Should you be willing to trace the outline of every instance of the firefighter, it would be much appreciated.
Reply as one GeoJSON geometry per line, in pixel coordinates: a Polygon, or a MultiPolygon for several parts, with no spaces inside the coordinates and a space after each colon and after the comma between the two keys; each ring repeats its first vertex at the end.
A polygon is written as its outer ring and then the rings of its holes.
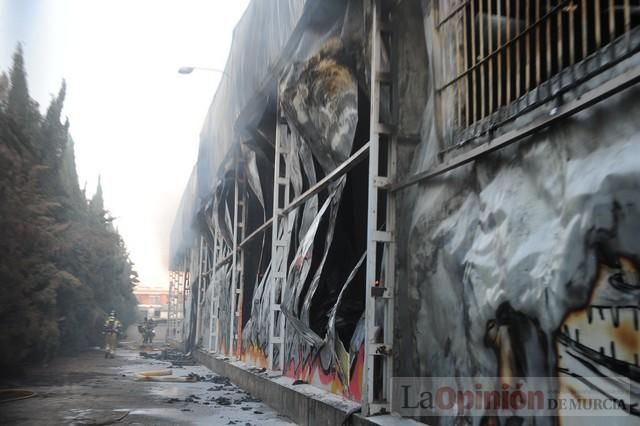
{"type": "Polygon", "coordinates": [[[150,318],[146,323],[146,333],[145,331],[146,336],[146,340],[148,344],[152,344],[153,343],[153,339],[155,335],[155,322],[150,318]]]}
{"type": "Polygon", "coordinates": [[[147,317],[144,317],[143,323],[140,325],[138,325],[138,330],[141,335],[143,338],[142,345],[144,345],[148,343],[147,339],[147,335],[148,321],[147,317]]]}
{"type": "Polygon", "coordinates": [[[105,358],[114,358],[117,345],[118,334],[119,335],[121,331],[121,323],[116,317],[115,311],[111,311],[111,312],[103,327],[103,334],[105,334],[105,358]]]}

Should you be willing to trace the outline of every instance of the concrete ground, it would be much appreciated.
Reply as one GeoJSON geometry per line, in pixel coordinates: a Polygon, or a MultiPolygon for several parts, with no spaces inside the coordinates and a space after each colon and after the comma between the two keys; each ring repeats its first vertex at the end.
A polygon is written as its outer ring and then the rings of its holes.
{"type": "MultiPolygon", "coordinates": [[[[173,376],[187,376],[190,372],[203,376],[210,375],[207,380],[190,383],[136,381],[136,374],[144,371],[166,369],[171,363],[140,357],[137,336],[129,331],[128,336],[129,342],[123,342],[114,359],[105,359],[101,350],[94,350],[83,353],[76,357],[59,358],[47,366],[31,369],[23,379],[3,380],[2,387],[10,386],[34,391],[37,395],[31,398],[17,401],[0,403],[0,424],[9,425],[200,425],[292,425],[290,421],[247,393],[201,366],[186,366],[182,368],[173,368],[173,376]]],[[[154,341],[154,346],[159,346],[164,337],[159,335],[160,339],[154,341]]]]}

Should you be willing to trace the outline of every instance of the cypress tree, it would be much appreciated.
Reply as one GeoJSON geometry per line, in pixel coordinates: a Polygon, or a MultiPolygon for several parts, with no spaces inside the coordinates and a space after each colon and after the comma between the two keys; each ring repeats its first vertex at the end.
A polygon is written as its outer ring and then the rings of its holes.
{"type": "Polygon", "coordinates": [[[10,83],[9,78],[5,71],[0,74],[0,110],[5,109],[8,101],[10,83]]]}
{"type": "Polygon", "coordinates": [[[27,76],[24,64],[24,58],[21,44],[18,44],[15,52],[13,56],[13,64],[10,71],[10,87],[7,99],[7,107],[9,114],[17,124],[23,126],[24,129],[32,128],[34,120],[38,118],[37,109],[34,102],[30,99],[27,82],[27,76]]]}
{"type": "Polygon", "coordinates": [[[61,122],[67,83],[62,83],[59,93],[52,100],[43,120],[34,101],[29,97],[22,48],[17,46],[9,78],[0,76],[0,290],[4,296],[0,300],[0,324],[4,325],[0,338],[0,370],[15,372],[16,366],[49,358],[60,352],[70,354],[100,342],[99,327],[109,309],[116,309],[125,323],[134,319],[136,303],[132,290],[137,278],[122,238],[106,217],[101,182],[89,203],[79,187],[75,161],[73,141],[69,135],[69,121],[61,122]]]}

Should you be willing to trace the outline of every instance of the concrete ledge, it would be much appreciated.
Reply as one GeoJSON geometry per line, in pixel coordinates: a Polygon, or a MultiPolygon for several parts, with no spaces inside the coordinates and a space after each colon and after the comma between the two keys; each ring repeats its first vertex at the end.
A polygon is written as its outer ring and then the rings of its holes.
{"type": "Polygon", "coordinates": [[[196,351],[193,358],[216,373],[227,377],[237,385],[258,398],[271,407],[300,425],[325,425],[329,426],[340,425],[416,425],[420,423],[394,416],[378,416],[366,418],[358,414],[359,404],[310,385],[304,385],[291,386],[292,380],[283,376],[269,377],[265,374],[249,370],[248,366],[241,362],[233,362],[202,351],[196,351]]]}

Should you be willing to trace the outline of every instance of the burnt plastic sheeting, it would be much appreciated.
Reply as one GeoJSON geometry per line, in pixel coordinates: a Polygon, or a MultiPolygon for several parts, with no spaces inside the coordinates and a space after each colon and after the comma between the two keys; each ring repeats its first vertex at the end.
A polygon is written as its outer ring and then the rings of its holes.
{"type": "Polygon", "coordinates": [[[331,190],[334,191],[334,195],[331,199],[331,208],[328,225],[325,237],[324,251],[319,265],[315,272],[314,276],[304,298],[303,306],[301,312],[301,319],[305,324],[309,325],[309,311],[311,303],[320,283],[320,278],[322,274],[328,254],[331,248],[340,201],[341,197],[346,181],[346,176],[343,176],[331,186],[331,190]]]}
{"type": "Polygon", "coordinates": [[[288,155],[285,156],[286,160],[286,165],[288,172],[291,187],[293,190],[293,199],[301,194],[303,185],[303,180],[301,167],[299,154],[301,139],[294,131],[289,134],[287,147],[289,151],[288,155]]]}
{"type": "MultiPolygon", "coordinates": [[[[270,313],[271,307],[271,300],[270,296],[274,282],[272,275],[273,265],[278,265],[287,264],[288,260],[288,253],[277,252],[272,258],[269,267],[262,280],[255,290],[251,309],[252,313],[250,319],[245,326],[245,330],[248,331],[249,337],[247,340],[252,344],[261,348],[265,354],[269,339],[269,325],[271,321],[270,313]]],[[[293,211],[288,214],[287,229],[280,229],[280,238],[285,237],[290,241],[295,220],[297,215],[297,211],[293,211]]],[[[278,287],[273,290],[279,295],[282,288],[278,287]]],[[[278,323],[275,323],[274,328],[278,327],[278,323]]]]}
{"type": "Polygon", "coordinates": [[[315,348],[320,348],[323,343],[323,339],[313,331],[313,330],[294,315],[292,314],[286,306],[281,306],[281,310],[283,314],[287,320],[287,327],[292,327],[296,331],[298,336],[308,345],[315,348]]]}
{"type": "MultiPolygon", "coordinates": [[[[300,278],[308,273],[311,261],[310,250],[321,220],[331,203],[332,195],[330,195],[311,224],[296,253],[292,264],[289,269],[288,278],[282,303],[284,314],[291,316],[292,307],[296,305],[303,282],[300,278]]],[[[278,262],[287,262],[280,256],[273,261],[254,293],[250,319],[245,328],[245,341],[262,349],[265,353],[269,341],[270,305],[270,299],[271,287],[274,281],[271,276],[272,265],[278,262]]],[[[309,341],[318,342],[322,339],[310,337],[309,341]]],[[[294,221],[288,220],[289,225],[294,221]]]]}
{"type": "Polygon", "coordinates": [[[172,227],[170,235],[170,249],[169,258],[171,270],[179,270],[179,265],[187,252],[197,238],[196,230],[193,226],[193,220],[196,216],[195,205],[196,207],[197,174],[194,166],[180,201],[172,227]]]}
{"type": "MultiPolygon", "coordinates": [[[[301,39],[293,61],[286,70],[279,97],[282,109],[292,129],[293,152],[298,154],[289,156],[288,165],[294,194],[299,194],[305,186],[305,179],[309,186],[317,182],[314,157],[325,175],[348,158],[352,150],[358,119],[358,86],[356,76],[359,70],[366,70],[362,60],[356,59],[367,55],[362,32],[351,34],[357,26],[363,27],[363,13],[353,13],[352,5],[360,2],[329,1],[322,13],[336,13],[334,17],[321,25],[307,29],[301,39]],[[355,41],[359,40],[360,45],[354,51],[355,41]],[[352,34],[348,41],[342,35],[352,34]]],[[[308,323],[310,306],[321,283],[320,279],[331,247],[342,192],[346,178],[328,188],[330,194],[322,209],[318,210],[319,196],[315,196],[306,202],[301,213],[299,227],[293,228],[299,209],[290,214],[287,229],[279,232],[285,232],[291,248],[295,247],[293,239],[300,242],[297,253],[302,249],[306,254],[302,259],[296,255],[291,266],[283,303],[287,313],[308,323]],[[323,216],[327,223],[323,246],[319,246],[314,255],[313,242],[317,235],[319,223],[323,216]],[[317,264],[310,284],[308,278],[313,262],[317,264]],[[313,237],[306,241],[306,235],[311,233],[313,237]],[[330,215],[325,216],[330,206],[330,215]],[[295,228],[298,235],[292,235],[295,228]]],[[[271,268],[254,291],[250,320],[246,327],[248,339],[266,349],[270,317],[269,297],[273,283],[271,268]]],[[[217,226],[226,241],[231,228],[230,212],[227,205],[229,190],[225,185],[224,173],[216,172],[216,196],[217,226]]],[[[216,142],[221,154],[208,163],[211,170],[228,169],[228,164],[222,165],[229,157],[231,137],[216,142]]],[[[277,266],[289,261],[289,254],[273,256],[272,263],[277,266]]],[[[287,341],[294,345],[296,332],[287,327],[287,341]],[[289,339],[290,330],[295,337],[289,339]]],[[[212,152],[210,148],[201,146],[200,160],[212,152]]],[[[253,191],[261,180],[248,176],[253,191]]],[[[232,121],[226,111],[221,117],[232,121]]],[[[228,327],[222,326],[221,333],[228,333],[228,327]]],[[[318,350],[314,342],[309,349],[318,350]]],[[[214,121],[207,123],[214,130],[214,121]]],[[[198,175],[204,182],[204,173],[198,175]]],[[[287,355],[291,359],[302,359],[287,355]]],[[[221,318],[228,314],[221,312],[221,318]]]]}
{"type": "MultiPolygon", "coordinates": [[[[317,182],[312,153],[308,145],[304,140],[300,139],[299,151],[299,155],[308,184],[309,187],[314,186],[317,182]]],[[[318,197],[317,195],[310,198],[304,205],[300,228],[299,231],[299,243],[304,236],[305,236],[318,212],[318,197]]]]}
{"type": "Polygon", "coordinates": [[[301,64],[295,62],[288,69],[281,85],[281,105],[289,122],[309,145],[314,155],[326,174],[346,160],[350,155],[358,119],[357,108],[357,82],[351,70],[341,60],[341,55],[346,54],[339,39],[330,39],[320,52],[301,64]]]}
{"type": "Polygon", "coordinates": [[[336,223],[331,218],[335,206],[334,202],[340,194],[339,186],[333,186],[328,196],[309,229],[298,249],[291,264],[287,278],[287,286],[282,304],[284,308],[283,313],[287,313],[292,321],[287,322],[285,328],[285,365],[289,365],[290,360],[294,360],[294,368],[301,368],[300,359],[304,363],[310,360],[320,350],[322,341],[316,332],[299,318],[301,314],[296,312],[300,304],[300,300],[309,289],[305,286],[308,274],[312,266],[314,250],[313,249],[314,241],[318,234],[320,223],[324,218],[330,228],[336,223]],[[329,210],[329,217],[324,217],[329,210]]]}
{"type": "Polygon", "coordinates": [[[232,248],[233,246],[233,221],[231,215],[231,211],[229,205],[228,198],[225,198],[224,203],[224,214],[225,212],[224,221],[224,226],[221,233],[223,238],[225,239],[228,246],[232,248]]]}
{"type": "Polygon", "coordinates": [[[303,11],[305,0],[280,0],[272,1],[254,0],[249,5],[235,29],[233,39],[225,69],[225,75],[229,78],[222,78],[203,125],[198,159],[199,175],[201,182],[199,198],[207,198],[211,192],[211,186],[215,181],[218,168],[233,144],[239,140],[236,119],[241,111],[253,98],[271,71],[272,66],[278,59],[283,47],[289,38],[303,11]]]}
{"type": "Polygon", "coordinates": [[[189,308],[185,314],[186,321],[184,321],[186,329],[185,336],[188,336],[185,340],[186,350],[188,352],[196,346],[197,342],[196,330],[197,308],[197,297],[199,290],[199,280],[195,279],[195,274],[190,274],[191,288],[190,298],[187,304],[189,308]]]}
{"type": "MultiPolygon", "coordinates": [[[[242,313],[243,326],[249,320],[254,291],[260,281],[269,260],[271,240],[269,230],[265,230],[246,244],[242,249],[244,253],[244,261],[242,277],[243,282],[242,313]]],[[[245,156],[245,171],[249,185],[245,192],[246,198],[245,208],[246,208],[245,238],[266,221],[267,210],[265,208],[264,198],[262,190],[262,182],[257,163],[256,152],[249,146],[243,145],[243,152],[245,156]]]]}
{"type": "Polygon", "coordinates": [[[242,154],[245,160],[245,173],[249,186],[258,199],[263,210],[265,209],[265,203],[257,163],[256,152],[244,146],[242,148],[242,154]]]}
{"type": "Polygon", "coordinates": [[[206,290],[204,294],[204,300],[200,308],[200,334],[199,338],[201,338],[203,347],[208,347],[209,339],[210,334],[211,336],[211,311],[210,307],[213,300],[214,294],[214,286],[209,285],[206,290]]]}
{"type": "MultiPolygon", "coordinates": [[[[196,238],[193,228],[196,214],[216,190],[224,170],[230,166],[231,147],[241,139],[239,132],[245,132],[250,123],[236,122],[240,112],[251,102],[265,103],[260,97],[270,98],[271,89],[264,86],[274,65],[289,62],[288,79],[284,87],[294,88],[295,76],[310,70],[317,75],[307,75],[301,87],[316,90],[307,106],[296,112],[304,119],[305,110],[314,115],[315,125],[301,118],[298,129],[303,138],[317,142],[312,148],[325,173],[347,158],[350,152],[347,146],[331,146],[341,134],[349,133],[357,117],[338,105],[351,96],[357,96],[355,75],[366,82],[368,48],[365,23],[368,13],[360,0],[346,2],[339,0],[276,0],[268,2],[253,0],[235,29],[229,58],[225,67],[225,75],[231,77],[222,79],[211,105],[201,132],[198,160],[181,201],[172,230],[171,260],[179,258],[179,254],[193,245],[196,238]],[[329,110],[323,110],[322,91],[338,93],[330,101],[329,110]],[[309,22],[299,31],[293,32],[304,12],[308,14],[309,22]],[[339,77],[331,81],[324,73],[335,74],[339,77]],[[325,88],[315,87],[317,82],[320,86],[329,83],[325,88]],[[313,138],[317,133],[322,139],[313,138]],[[315,56],[313,62],[306,61],[315,56]]],[[[313,215],[307,214],[302,222],[308,224],[313,215]]],[[[282,108],[289,108],[290,102],[284,99],[282,108]]],[[[303,92],[297,92],[298,96],[304,96],[303,92]]],[[[263,192],[265,201],[268,196],[263,192]]]]}
{"type": "Polygon", "coordinates": [[[269,306],[263,306],[263,303],[268,303],[269,297],[266,292],[267,288],[267,283],[271,278],[271,264],[269,264],[262,279],[256,287],[254,291],[251,307],[251,315],[245,326],[243,333],[243,346],[245,350],[252,346],[261,349],[264,354],[267,354],[267,349],[269,334],[269,321],[268,316],[269,306]]]}
{"type": "Polygon", "coordinates": [[[353,334],[350,341],[349,350],[351,364],[352,369],[357,359],[357,356],[361,348],[364,344],[365,336],[365,313],[363,312],[356,326],[353,334]]]}
{"type": "Polygon", "coordinates": [[[215,214],[213,216],[214,229],[218,232],[226,244],[230,247],[232,246],[232,231],[230,215],[227,203],[228,198],[234,194],[228,192],[233,190],[225,179],[218,182],[213,200],[212,207],[215,214]]]}
{"type": "MultiPolygon", "coordinates": [[[[338,37],[329,37],[324,43],[317,46],[318,51],[301,62],[294,62],[286,69],[284,78],[280,86],[280,104],[289,124],[302,139],[322,168],[324,173],[328,174],[348,158],[352,150],[358,119],[358,88],[354,73],[348,64],[348,55],[338,37]]],[[[301,277],[294,273],[290,274],[289,286],[294,289],[286,301],[288,308],[294,315],[298,315],[299,297],[305,297],[300,319],[308,325],[308,309],[319,283],[320,277],[331,244],[339,204],[346,177],[344,177],[329,189],[332,201],[331,210],[322,260],[305,295],[302,294],[308,270],[301,277]]],[[[313,167],[306,151],[303,162],[306,171],[313,167]]],[[[303,243],[308,251],[312,242],[303,243]]],[[[296,181],[294,188],[299,187],[296,181]]]]}
{"type": "MultiPolygon", "coordinates": [[[[355,66],[338,36],[343,21],[338,20],[338,24],[325,34],[321,43],[317,43],[312,53],[299,62],[295,61],[286,68],[279,90],[280,106],[294,134],[299,135],[302,140],[298,151],[307,177],[315,180],[314,160],[318,162],[325,176],[348,158],[352,151],[358,120],[358,85],[355,76],[355,66]]],[[[293,361],[296,369],[310,360],[323,346],[318,343],[318,330],[314,331],[309,323],[309,310],[320,284],[327,257],[331,249],[338,212],[346,180],[344,175],[340,180],[328,187],[329,196],[311,224],[306,228],[310,218],[317,205],[315,200],[305,205],[300,230],[304,237],[290,267],[284,301],[284,312],[289,318],[286,328],[286,363],[293,361]],[[312,249],[322,219],[328,209],[329,213],[323,228],[324,245],[312,249]],[[308,282],[308,275],[314,267],[312,279],[308,282]]],[[[333,357],[331,348],[326,356],[320,355],[330,363],[333,357]]],[[[343,349],[340,353],[344,361],[347,352],[343,349]]],[[[332,365],[322,365],[326,369],[332,365]]]]}
{"type": "Polygon", "coordinates": [[[348,383],[350,376],[350,354],[345,348],[344,344],[336,333],[336,317],[339,309],[343,301],[344,296],[351,283],[354,279],[366,258],[366,251],[361,257],[346,280],[333,307],[330,312],[326,336],[325,341],[328,347],[331,348],[331,360],[327,361],[323,360],[323,364],[328,365],[334,365],[342,383],[348,383]]]}
{"type": "Polygon", "coordinates": [[[313,243],[321,221],[325,213],[328,209],[335,192],[328,197],[314,219],[301,242],[295,255],[294,260],[289,268],[287,279],[287,288],[284,297],[283,303],[293,315],[298,315],[297,309],[298,301],[302,295],[304,285],[311,266],[311,259],[313,243]]]}
{"type": "Polygon", "coordinates": [[[170,254],[171,262],[175,264],[183,253],[193,246],[197,236],[193,228],[196,214],[209,199],[219,179],[221,166],[231,149],[240,139],[239,129],[243,128],[243,123],[236,122],[240,112],[257,97],[267,80],[300,18],[307,3],[312,4],[318,0],[252,0],[234,30],[232,42],[224,73],[206,116],[200,135],[198,158],[191,177],[186,187],[178,209],[172,230],[170,254]]]}
{"type": "MultiPolygon", "coordinates": [[[[213,242],[215,237],[215,231],[216,229],[215,220],[212,216],[212,214],[205,214],[204,217],[206,225],[207,233],[207,237],[211,246],[213,246],[213,242]]],[[[213,205],[212,208],[213,210],[213,205]]]]}

